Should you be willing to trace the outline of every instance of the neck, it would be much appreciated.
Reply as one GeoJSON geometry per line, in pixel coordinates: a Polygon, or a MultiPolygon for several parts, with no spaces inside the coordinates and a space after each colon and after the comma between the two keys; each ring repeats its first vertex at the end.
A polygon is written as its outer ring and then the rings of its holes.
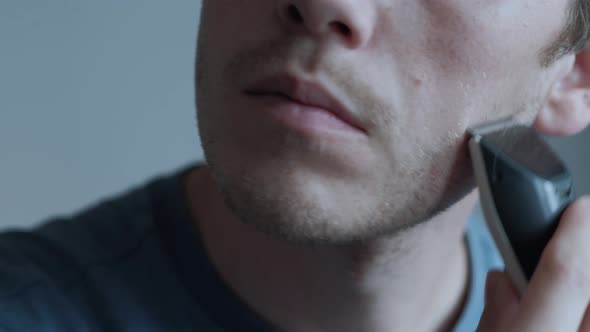
{"type": "Polygon", "coordinates": [[[249,225],[241,223],[225,206],[206,168],[193,171],[187,182],[193,216],[208,254],[223,279],[243,301],[266,320],[283,331],[344,331],[442,331],[451,329],[462,307],[468,278],[467,250],[464,241],[464,229],[475,200],[475,195],[471,194],[443,213],[423,224],[393,236],[358,245],[313,247],[294,244],[259,232],[249,225]]]}

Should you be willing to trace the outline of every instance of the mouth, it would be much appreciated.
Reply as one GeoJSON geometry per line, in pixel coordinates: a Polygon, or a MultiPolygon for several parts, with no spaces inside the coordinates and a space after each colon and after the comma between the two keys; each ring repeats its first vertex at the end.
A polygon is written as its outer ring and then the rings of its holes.
{"type": "Polygon", "coordinates": [[[346,126],[367,135],[367,130],[361,121],[350,110],[345,107],[343,103],[332,94],[320,83],[300,79],[292,75],[280,75],[260,80],[248,85],[243,91],[247,95],[251,97],[260,99],[265,98],[279,101],[285,104],[290,104],[296,106],[298,110],[299,117],[308,116],[322,117],[325,123],[329,118],[334,124],[334,121],[339,121],[341,127],[346,126]]]}

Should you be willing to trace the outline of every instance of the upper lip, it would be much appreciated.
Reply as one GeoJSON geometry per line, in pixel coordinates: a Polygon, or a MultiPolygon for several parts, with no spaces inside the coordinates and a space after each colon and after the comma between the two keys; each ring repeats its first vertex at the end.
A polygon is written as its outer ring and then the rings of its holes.
{"type": "Polygon", "coordinates": [[[366,132],[362,122],[348,109],[343,104],[343,103],[331,94],[325,86],[317,82],[300,79],[293,75],[279,75],[270,77],[256,81],[248,85],[244,90],[245,93],[251,95],[279,95],[301,104],[322,109],[332,114],[348,124],[364,132],[366,132]]]}

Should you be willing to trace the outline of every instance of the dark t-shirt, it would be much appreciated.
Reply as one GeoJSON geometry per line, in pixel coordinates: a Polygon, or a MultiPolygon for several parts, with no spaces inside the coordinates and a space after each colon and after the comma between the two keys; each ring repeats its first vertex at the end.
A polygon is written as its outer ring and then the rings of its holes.
{"type": "MultiPolygon", "coordinates": [[[[222,281],[206,255],[191,222],[182,179],[188,168],[174,174],[158,178],[143,186],[110,200],[101,203],[73,217],[57,219],[29,231],[6,231],[0,234],[0,332],[68,332],[105,331],[109,332],[130,331],[152,332],[177,331],[275,331],[245,305],[222,281]]],[[[483,283],[487,269],[501,266],[501,261],[481,220],[481,215],[476,211],[465,236],[470,250],[471,274],[468,300],[455,331],[466,332],[475,330],[483,306],[483,283]]]]}

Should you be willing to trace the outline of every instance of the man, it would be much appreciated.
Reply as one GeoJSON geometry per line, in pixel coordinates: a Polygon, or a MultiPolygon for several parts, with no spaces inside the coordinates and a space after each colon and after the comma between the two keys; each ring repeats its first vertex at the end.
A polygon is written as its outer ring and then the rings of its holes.
{"type": "Polygon", "coordinates": [[[466,149],[466,128],[483,122],[510,116],[547,134],[570,135],[581,131],[590,120],[590,53],[582,49],[589,35],[590,4],[587,0],[507,1],[438,0],[418,1],[400,0],[204,0],[196,67],[198,123],[207,163],[153,182],[74,217],[55,221],[30,232],[11,232],[0,235],[0,330],[13,331],[472,331],[476,329],[497,331],[563,331],[590,330],[590,314],[585,314],[590,297],[589,199],[580,199],[568,208],[524,295],[517,294],[505,274],[493,271],[488,278],[483,316],[483,283],[487,270],[501,265],[477,214],[470,215],[477,199],[466,149]]]}

